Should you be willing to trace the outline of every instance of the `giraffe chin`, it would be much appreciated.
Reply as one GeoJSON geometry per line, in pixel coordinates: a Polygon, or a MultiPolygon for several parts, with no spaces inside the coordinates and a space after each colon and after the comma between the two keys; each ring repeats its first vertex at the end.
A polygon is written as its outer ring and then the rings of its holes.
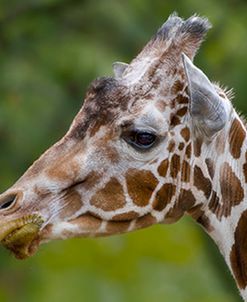
{"type": "Polygon", "coordinates": [[[36,214],[32,215],[29,215],[9,222],[1,226],[0,227],[0,240],[3,246],[9,250],[14,254],[17,259],[24,259],[29,257],[33,255],[36,251],[39,245],[38,235],[41,227],[43,223],[43,219],[36,214]]]}

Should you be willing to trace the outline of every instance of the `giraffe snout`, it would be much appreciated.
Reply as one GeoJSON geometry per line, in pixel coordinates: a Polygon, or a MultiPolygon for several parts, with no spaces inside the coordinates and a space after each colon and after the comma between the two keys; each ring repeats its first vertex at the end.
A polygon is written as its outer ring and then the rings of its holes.
{"type": "Polygon", "coordinates": [[[36,250],[38,246],[38,240],[37,240],[39,233],[44,221],[40,215],[35,213],[33,214],[21,213],[20,201],[23,197],[23,192],[18,192],[14,193],[9,193],[0,195],[0,241],[3,246],[8,249],[12,251],[17,258],[22,259],[31,256],[36,250]]]}

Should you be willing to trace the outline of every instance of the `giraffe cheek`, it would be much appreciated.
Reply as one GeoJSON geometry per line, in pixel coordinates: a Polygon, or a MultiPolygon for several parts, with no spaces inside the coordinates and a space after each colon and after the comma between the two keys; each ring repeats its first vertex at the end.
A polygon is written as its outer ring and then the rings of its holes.
{"type": "Polygon", "coordinates": [[[113,211],[124,207],[126,203],[122,186],[116,178],[112,177],[103,189],[98,190],[93,196],[90,201],[90,204],[95,207],[101,209],[105,211],[113,211]]]}
{"type": "Polygon", "coordinates": [[[171,202],[173,196],[174,196],[176,188],[176,186],[170,183],[167,183],[163,185],[157,193],[156,196],[153,206],[154,210],[161,211],[171,202]]]}
{"type": "Polygon", "coordinates": [[[134,204],[140,207],[143,207],[148,205],[150,201],[150,199],[158,183],[158,181],[151,171],[143,170],[129,169],[126,175],[126,179],[128,191],[129,196],[130,196],[133,201],[134,204]]]}
{"type": "Polygon", "coordinates": [[[59,213],[59,219],[64,220],[69,220],[70,218],[71,217],[75,215],[77,211],[78,211],[82,208],[83,204],[83,202],[80,195],[75,189],[70,189],[72,190],[69,190],[63,199],[62,199],[60,207],[61,207],[61,211],[59,213]]]}

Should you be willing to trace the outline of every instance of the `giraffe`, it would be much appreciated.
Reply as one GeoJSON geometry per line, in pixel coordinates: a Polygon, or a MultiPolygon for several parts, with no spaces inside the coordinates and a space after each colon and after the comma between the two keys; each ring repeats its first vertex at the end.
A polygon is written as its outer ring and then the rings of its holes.
{"type": "Polygon", "coordinates": [[[130,64],[118,62],[113,64],[114,76],[100,78],[93,81],[87,91],[84,103],[65,136],[45,152],[24,174],[12,187],[0,195],[0,240],[3,245],[14,253],[17,258],[23,259],[34,254],[41,243],[56,239],[65,239],[73,237],[106,236],[128,232],[147,227],[157,223],[174,223],[185,215],[191,215],[215,241],[234,277],[243,298],[247,302],[247,242],[245,234],[247,230],[247,200],[246,193],[247,171],[247,146],[246,129],[243,122],[231,104],[231,94],[209,80],[203,72],[193,64],[194,57],[211,25],[207,19],[194,15],[185,21],[173,13],[138,55],[130,64]]]}

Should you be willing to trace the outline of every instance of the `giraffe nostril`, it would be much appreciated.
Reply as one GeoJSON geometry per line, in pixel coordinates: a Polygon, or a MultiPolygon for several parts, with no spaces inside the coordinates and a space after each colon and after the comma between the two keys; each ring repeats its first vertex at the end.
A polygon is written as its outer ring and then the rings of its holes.
{"type": "Polygon", "coordinates": [[[9,208],[15,203],[17,199],[17,195],[13,194],[7,196],[1,200],[0,201],[0,210],[8,209],[9,208]]]}

